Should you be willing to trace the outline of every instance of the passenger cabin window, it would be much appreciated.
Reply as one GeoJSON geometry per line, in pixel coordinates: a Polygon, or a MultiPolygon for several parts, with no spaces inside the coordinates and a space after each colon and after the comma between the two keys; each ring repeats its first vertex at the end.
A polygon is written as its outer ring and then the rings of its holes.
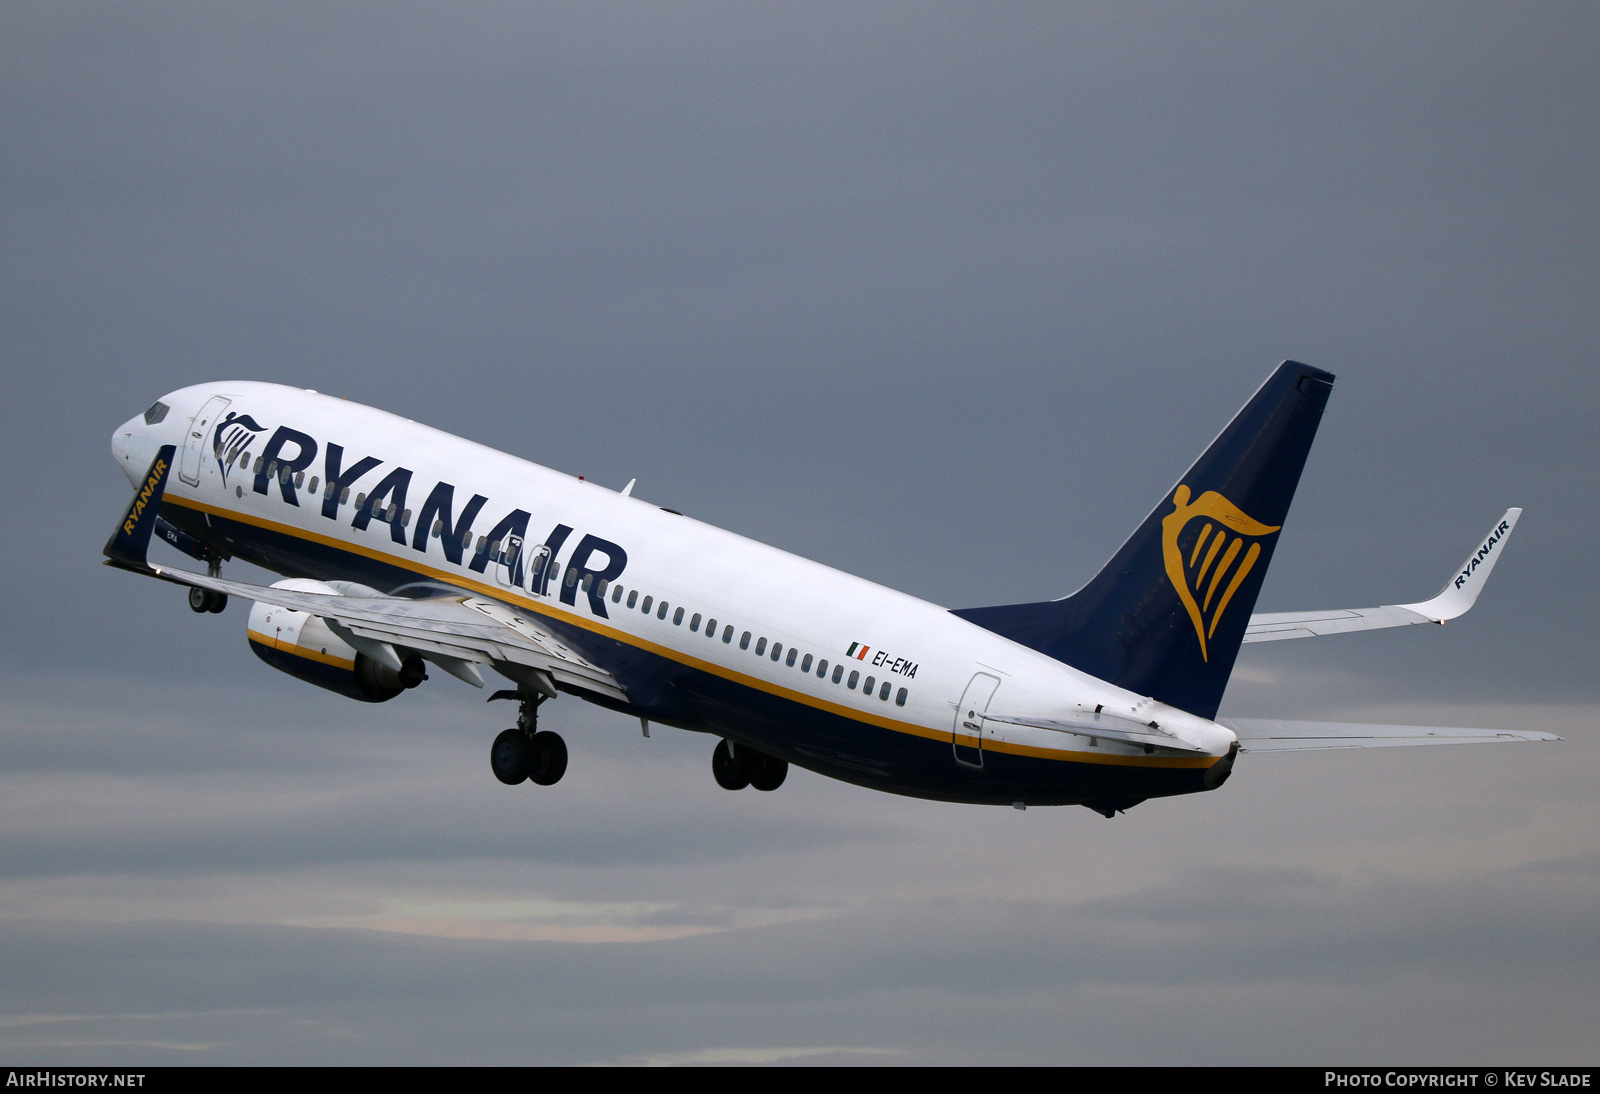
{"type": "Polygon", "coordinates": [[[618,603],[620,602],[624,592],[624,588],[620,586],[614,586],[612,592],[611,598],[613,603],[618,603]]]}
{"type": "Polygon", "coordinates": [[[757,640],[756,646],[754,651],[757,656],[763,655],[767,644],[766,637],[762,637],[757,640]]]}
{"type": "Polygon", "coordinates": [[[832,672],[831,682],[836,685],[840,683],[844,669],[844,665],[837,665],[832,672]]]}
{"type": "Polygon", "coordinates": [[[651,611],[653,600],[653,596],[647,595],[642,602],[641,609],[642,613],[647,614],[651,611]]]}
{"type": "MultiPolygon", "coordinates": [[[[809,654],[806,654],[801,664],[801,669],[802,673],[809,673],[810,671],[813,660],[813,656],[809,654]]],[[[791,659],[791,664],[793,663],[791,659]]]]}
{"type": "Polygon", "coordinates": [[[685,610],[680,606],[674,611],[673,624],[677,626],[681,625],[684,617],[685,610]]]}
{"type": "MultiPolygon", "coordinates": [[[[731,642],[733,631],[732,625],[727,625],[724,630],[722,638],[723,643],[727,644],[731,642]]],[[[715,630],[714,624],[707,630],[715,630]]]]}
{"type": "Polygon", "coordinates": [[[819,679],[826,677],[829,663],[825,658],[818,662],[816,673],[819,679]]]}
{"type": "Polygon", "coordinates": [[[777,662],[782,654],[783,648],[782,643],[774,643],[772,649],[771,655],[771,660],[777,662]]]}
{"type": "Polygon", "coordinates": [[[669,609],[669,603],[661,600],[657,614],[657,619],[665,619],[669,609]]]}
{"type": "Polygon", "coordinates": [[[628,593],[626,606],[630,609],[634,608],[636,604],[638,596],[638,591],[635,589],[628,593]]]}
{"type": "Polygon", "coordinates": [[[860,675],[858,671],[851,671],[847,683],[847,688],[851,690],[855,690],[859,680],[860,675]]]}
{"type": "Polygon", "coordinates": [[[906,687],[902,687],[897,690],[895,700],[895,704],[900,707],[905,707],[908,695],[908,691],[906,687]]]}
{"type": "Polygon", "coordinates": [[[863,691],[869,698],[874,689],[875,684],[873,676],[867,676],[864,682],[863,691]]]}
{"type": "Polygon", "coordinates": [[[746,651],[749,647],[751,636],[751,632],[747,631],[742,633],[739,644],[739,648],[746,651]]]}
{"type": "Polygon", "coordinates": [[[691,633],[698,633],[701,617],[700,613],[696,613],[691,617],[690,627],[691,633]]]}
{"type": "Polygon", "coordinates": [[[879,695],[880,700],[885,701],[889,699],[891,688],[891,683],[886,680],[882,682],[879,695]]]}
{"type": "MultiPolygon", "coordinates": [[[[792,647],[789,650],[785,663],[787,667],[794,667],[796,663],[797,650],[792,647]]],[[[809,654],[807,660],[809,663],[809,654]]]]}

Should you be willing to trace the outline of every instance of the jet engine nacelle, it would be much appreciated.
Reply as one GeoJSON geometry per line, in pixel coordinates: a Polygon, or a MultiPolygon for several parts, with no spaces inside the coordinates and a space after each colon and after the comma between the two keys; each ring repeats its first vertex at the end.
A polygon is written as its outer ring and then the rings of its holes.
{"type": "MultiPolygon", "coordinates": [[[[397,650],[402,663],[399,671],[344,642],[319,616],[256,602],[248,619],[248,640],[253,651],[269,665],[296,678],[359,701],[384,703],[427,678],[422,660],[415,654],[397,650]]],[[[272,584],[272,588],[343,596],[344,591],[326,583],[308,579],[287,579],[272,584]]]]}

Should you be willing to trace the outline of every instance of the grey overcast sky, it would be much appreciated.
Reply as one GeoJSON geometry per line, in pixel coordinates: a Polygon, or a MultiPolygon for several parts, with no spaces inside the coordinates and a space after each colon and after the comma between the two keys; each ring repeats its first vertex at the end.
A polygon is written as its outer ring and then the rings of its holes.
{"type": "Polygon", "coordinates": [[[12,525],[0,651],[0,1057],[38,1063],[1595,1063],[1600,996],[1597,649],[1600,11],[1594,4],[22,4],[0,8],[0,342],[10,423],[0,436],[12,525]],[[485,752],[507,715],[445,677],[382,707],[353,704],[268,670],[247,651],[243,607],[196,618],[175,590],[96,565],[130,490],[108,456],[111,429],[169,389],[204,380],[266,378],[370,403],[638,495],[951,607],[1062,596],[1089,577],[1275,364],[1290,356],[1338,373],[1336,389],[1259,606],[1270,611],[1426,598],[1507,505],[1527,510],[1479,607],[1451,626],[1247,648],[1225,713],[1552,729],[1565,744],[1254,757],[1216,794],[1148,803],[1109,823],[1085,809],[998,810],[891,799],[795,770],[778,794],[727,794],[711,782],[707,738],[638,725],[565,696],[543,716],[569,740],[572,769],[555,789],[495,784],[485,752]]]}

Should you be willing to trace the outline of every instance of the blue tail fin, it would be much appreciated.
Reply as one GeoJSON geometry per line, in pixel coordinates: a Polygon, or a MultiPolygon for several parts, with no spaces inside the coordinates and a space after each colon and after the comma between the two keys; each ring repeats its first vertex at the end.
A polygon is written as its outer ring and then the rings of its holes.
{"type": "Polygon", "coordinates": [[[956,610],[954,614],[1104,680],[1209,719],[1216,714],[1248,622],[1332,386],[1334,375],[1291,360],[1279,367],[1092,581],[1074,595],[1057,601],[956,610]]]}

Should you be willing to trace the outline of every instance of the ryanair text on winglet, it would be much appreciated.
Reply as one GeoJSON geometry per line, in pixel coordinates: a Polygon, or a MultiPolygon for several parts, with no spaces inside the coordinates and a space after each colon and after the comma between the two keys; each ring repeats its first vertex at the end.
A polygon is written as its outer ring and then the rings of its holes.
{"type": "Polygon", "coordinates": [[[129,510],[123,526],[123,533],[131,535],[158,484],[168,469],[168,463],[159,457],[152,467],[146,481],[129,510]]]}
{"type": "Polygon", "coordinates": [[[1472,575],[1481,563],[1490,555],[1497,544],[1509,530],[1509,523],[1503,520],[1491,533],[1486,540],[1469,560],[1460,573],[1454,580],[1454,587],[1459,589],[1472,575]]]}

